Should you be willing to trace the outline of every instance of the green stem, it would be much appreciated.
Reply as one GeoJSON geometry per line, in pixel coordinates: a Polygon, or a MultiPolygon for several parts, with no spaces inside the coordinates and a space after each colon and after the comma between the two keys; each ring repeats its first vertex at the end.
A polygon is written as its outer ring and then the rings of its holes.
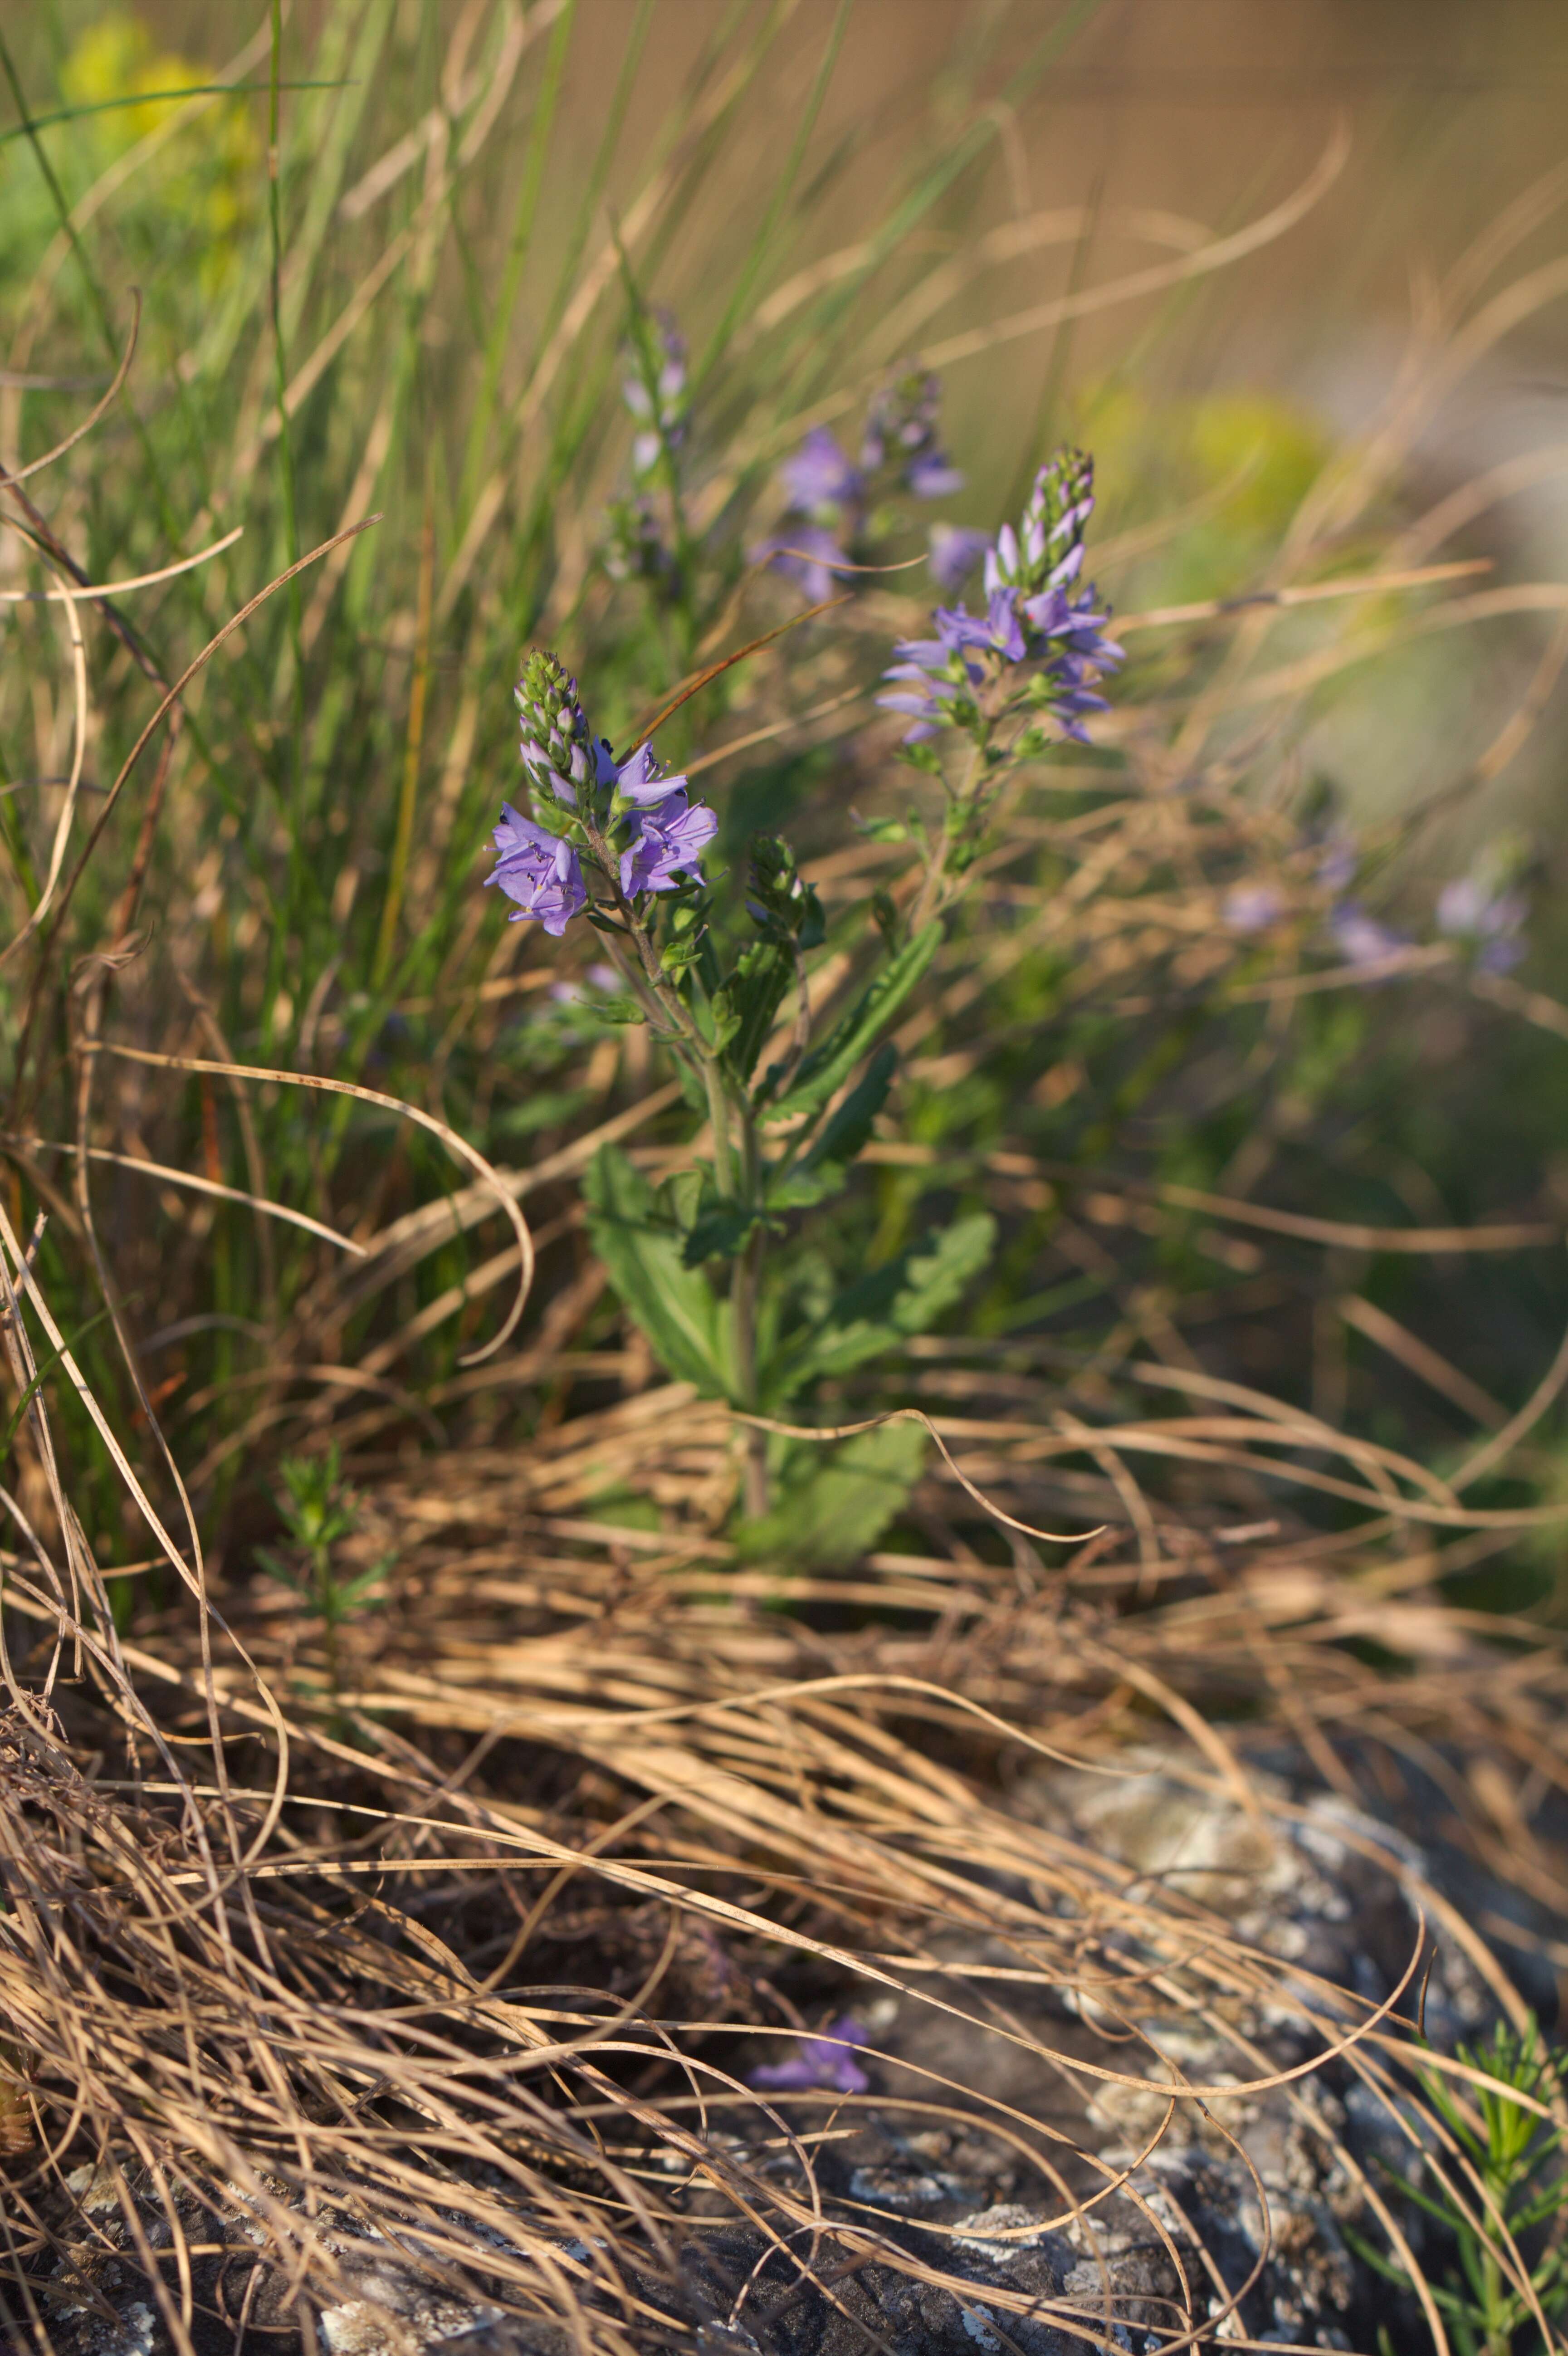
{"type": "MultiPolygon", "coordinates": [[[[944,828],[943,836],[928,858],[925,875],[910,920],[911,937],[919,933],[945,903],[949,895],[946,862],[954,841],[962,839],[944,828]]],[[[977,801],[977,790],[984,768],[984,746],[977,742],[972,748],[961,784],[953,798],[953,807],[965,814],[965,820],[971,819],[977,801]]]]}
{"type": "MultiPolygon", "coordinates": [[[[734,1264],[731,1281],[731,1303],[736,1385],[741,1408],[754,1414],[758,1409],[757,1326],[766,1242],[766,1228],[760,1223],[752,1232],[734,1264]]],[[[743,1427],[744,1510],[749,1518],[758,1519],[767,1512],[770,1500],[767,1459],[767,1435],[758,1428],[743,1427]]],[[[742,1100],[739,1107],[741,1132],[742,1192],[749,1205],[761,1209],[761,1164],[756,1129],[749,1106],[742,1100]]]]}

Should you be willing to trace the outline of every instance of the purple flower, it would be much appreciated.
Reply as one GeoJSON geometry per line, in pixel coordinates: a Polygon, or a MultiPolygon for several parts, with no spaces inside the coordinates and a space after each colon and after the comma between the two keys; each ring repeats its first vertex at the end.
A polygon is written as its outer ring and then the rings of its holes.
{"type": "Polygon", "coordinates": [[[856,502],[861,494],[861,477],[827,428],[817,426],[809,431],[798,452],[778,470],[793,507],[806,512],[856,502]]]}
{"type": "Polygon", "coordinates": [[[989,536],[980,530],[938,522],[930,528],[928,565],[940,588],[950,594],[957,589],[973,570],[990,545],[989,536]]]}
{"type": "Polygon", "coordinates": [[[965,479],[962,472],[954,467],[943,453],[933,451],[921,455],[906,467],[903,478],[907,487],[917,498],[934,499],[948,496],[963,487],[965,479]]]}
{"type": "Polygon", "coordinates": [[[648,807],[686,787],[685,776],[671,776],[662,772],[648,744],[643,744],[629,757],[625,763],[617,766],[604,746],[600,783],[613,783],[623,798],[639,807],[648,807]]]}
{"type": "Polygon", "coordinates": [[[1408,941],[1368,915],[1359,903],[1344,902],[1330,912],[1328,926],[1336,948],[1348,964],[1360,969],[1379,965],[1410,947],[1408,941]]]}
{"type": "Polygon", "coordinates": [[[1443,934],[1469,942],[1482,971],[1505,974],[1520,963],[1525,955],[1525,943],[1519,937],[1529,915],[1528,904],[1520,893],[1498,888],[1478,873],[1451,881],[1440,894],[1436,906],[1436,922],[1443,934]]]}
{"type": "Polygon", "coordinates": [[[823,603],[832,593],[836,577],[830,567],[848,562],[844,548],[831,531],[819,525],[804,522],[791,530],[787,525],[776,535],[750,551],[752,562],[762,563],[773,561],[777,570],[800,583],[808,603],[823,603]]]}
{"type": "Polygon", "coordinates": [[[1284,912],[1284,900],[1277,889],[1267,883],[1240,884],[1229,892],[1221,905],[1221,919],[1229,928],[1241,934],[1250,934],[1264,930],[1276,922],[1284,912]]]}
{"type": "Polygon", "coordinates": [[[818,2036],[804,2040],[785,2062],[758,2066],[748,2074],[748,2083],[756,2090],[788,2092],[826,2086],[849,2095],[868,2092],[870,2079],[850,2052],[850,2044],[864,2042],[865,2032],[860,2023],[850,2015],[831,2020],[818,2036]]]}
{"type": "Polygon", "coordinates": [[[643,811],[638,830],[624,852],[620,863],[621,887],[628,898],[643,892],[657,893],[677,890],[686,876],[700,882],[699,854],[718,830],[717,815],[705,805],[689,806],[685,790],[675,790],[653,809],[643,811]]]}
{"type": "Polygon", "coordinates": [[[537,917],[549,934],[560,937],[568,921],[585,907],[588,896],[577,852],[564,841],[522,817],[508,804],[504,805],[501,823],[493,831],[499,856],[497,865],[485,883],[498,884],[506,895],[518,905],[509,922],[537,917]]]}

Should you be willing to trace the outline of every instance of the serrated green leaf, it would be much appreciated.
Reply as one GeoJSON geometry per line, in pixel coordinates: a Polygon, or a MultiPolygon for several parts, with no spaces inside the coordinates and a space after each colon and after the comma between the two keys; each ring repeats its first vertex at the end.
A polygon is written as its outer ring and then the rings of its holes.
{"type": "Polygon", "coordinates": [[[786,1209],[812,1206],[841,1190],[848,1180],[849,1167],[869,1141],[872,1125],[887,1097],[897,1065],[897,1051],[889,1042],[878,1050],[861,1080],[838,1108],[803,1162],[769,1183],[765,1192],[770,1208],[786,1209]]]}
{"type": "Polygon", "coordinates": [[[754,1229],[763,1222],[762,1214],[752,1208],[727,1205],[707,1212],[696,1221],[685,1239],[683,1263],[688,1269],[699,1268],[710,1258],[732,1258],[740,1252],[754,1229]]]}
{"type": "Polygon", "coordinates": [[[763,1110],[762,1117],[770,1122],[816,1111],[831,1097],[891,1021],[923,975],[943,937],[940,923],[932,923],[891,957],[860,1000],[822,1044],[804,1059],[785,1094],[763,1110]]]}
{"type": "Polygon", "coordinates": [[[602,1147],[583,1182],[590,1237],[623,1306],[643,1332],[668,1374],[694,1384],[706,1396],[731,1396],[732,1387],[728,1306],[718,1299],[699,1271],[685,1265],[679,1232],[658,1218],[652,1187],[618,1148],[602,1147]]]}
{"type": "Polygon", "coordinates": [[[815,1327],[787,1335],[763,1372],[763,1394],[775,1408],[812,1381],[843,1375],[898,1346],[912,1335],[927,1332],[959,1300],[967,1285],[989,1259],[995,1244],[996,1222],[988,1213],[976,1213],[956,1220],[933,1239],[928,1237],[839,1293],[815,1327]]]}
{"type": "Polygon", "coordinates": [[[743,1554],[827,1567],[848,1563],[871,1547],[903,1505],[922,1472],[926,1442],[924,1430],[911,1421],[887,1424],[837,1444],[793,1443],[776,1474],[777,1502],[768,1515],[741,1526],[738,1536],[743,1554]]]}
{"type": "Polygon", "coordinates": [[[805,1168],[814,1171],[832,1162],[846,1165],[859,1156],[869,1141],[874,1121],[887,1099],[898,1065],[897,1048],[886,1042],[876,1051],[861,1078],[836,1110],[805,1159],[805,1168]]]}

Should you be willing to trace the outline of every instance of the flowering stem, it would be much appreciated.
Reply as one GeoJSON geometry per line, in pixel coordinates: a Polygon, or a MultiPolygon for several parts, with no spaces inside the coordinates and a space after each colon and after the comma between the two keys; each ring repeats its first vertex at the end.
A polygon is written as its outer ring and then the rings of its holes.
{"type": "MultiPolygon", "coordinates": [[[[731,1309],[736,1381],[741,1408],[754,1413],[759,1404],[757,1365],[757,1314],[767,1233],[759,1220],[734,1263],[731,1280],[731,1309]]],[[[768,1511],[767,1434],[753,1427],[746,1427],[743,1446],[744,1511],[749,1518],[758,1519],[768,1511]]],[[[752,1207],[761,1209],[761,1163],[756,1128],[748,1103],[740,1102],[741,1180],[745,1201],[752,1207]]]]}
{"type": "MultiPolygon", "coordinates": [[[[963,838],[950,824],[928,857],[925,874],[910,919],[910,936],[917,935],[950,898],[948,862],[954,843],[963,838]]],[[[960,786],[951,798],[950,811],[961,813],[960,824],[966,831],[977,806],[979,783],[984,772],[986,743],[977,741],[973,746],[960,786]]]]}
{"type": "Polygon", "coordinates": [[[713,1136],[715,1173],[721,1195],[731,1194],[731,1155],[730,1109],[716,1053],[702,1033],[673,982],[663,968],[651,935],[622,887],[611,849],[593,816],[584,813],[581,823],[592,851],[609,885],[616,915],[635,946],[642,969],[638,993],[667,1019],[676,1036],[671,1040],[704,1081],[713,1136]]]}

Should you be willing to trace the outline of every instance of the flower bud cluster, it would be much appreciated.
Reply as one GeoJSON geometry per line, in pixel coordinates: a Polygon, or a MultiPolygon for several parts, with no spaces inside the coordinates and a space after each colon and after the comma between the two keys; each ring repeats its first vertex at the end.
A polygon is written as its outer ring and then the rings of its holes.
{"type": "Polygon", "coordinates": [[[493,837],[499,859],[490,878],[516,905],[512,920],[538,919],[553,937],[591,905],[588,872],[613,877],[623,899],[677,892],[701,882],[700,856],[719,825],[711,809],[689,802],[685,777],[663,773],[646,743],[618,765],[607,739],[594,737],[573,680],[554,654],[540,651],[530,655],[516,691],[521,723],[521,756],[529,779],[531,818],[506,803],[493,837]]]}
{"type": "Polygon", "coordinates": [[[1086,742],[1085,715],[1107,708],[1094,683],[1123,659],[1122,649],[1104,634],[1108,613],[1097,610],[1094,588],[1077,586],[1084,557],[1084,528],[1093,507],[1092,461],[1078,452],[1063,449],[1040,470],[1018,531],[1005,524],[985,559],[986,612],[972,616],[965,605],[935,610],[933,639],[900,642],[880,704],[915,721],[905,741],[917,742],[949,725],[987,744],[1000,721],[1025,716],[1031,726],[1013,750],[1031,750],[1041,723],[1049,719],[1062,736],[1086,742]]]}
{"type": "MultiPolygon", "coordinates": [[[[777,570],[798,581],[809,602],[819,602],[831,594],[836,568],[852,564],[878,536],[878,506],[901,491],[925,500],[944,498],[962,487],[964,479],[941,445],[939,432],[940,384],[935,377],[916,370],[891,382],[875,396],[868,412],[857,463],[825,425],[815,426],[778,473],[788,508],[777,533],[752,552],[753,562],[773,561],[777,570]]],[[[965,542],[958,571],[950,575],[955,587],[978,552],[965,542]]],[[[950,563],[957,550],[945,535],[942,546],[950,563]]]]}
{"type": "Polygon", "coordinates": [[[633,480],[641,487],[656,475],[662,456],[679,449],[686,437],[689,402],[686,344],[668,313],[659,313],[647,329],[647,348],[635,348],[631,356],[633,368],[622,385],[624,402],[641,427],[632,444],[633,480]]]}

